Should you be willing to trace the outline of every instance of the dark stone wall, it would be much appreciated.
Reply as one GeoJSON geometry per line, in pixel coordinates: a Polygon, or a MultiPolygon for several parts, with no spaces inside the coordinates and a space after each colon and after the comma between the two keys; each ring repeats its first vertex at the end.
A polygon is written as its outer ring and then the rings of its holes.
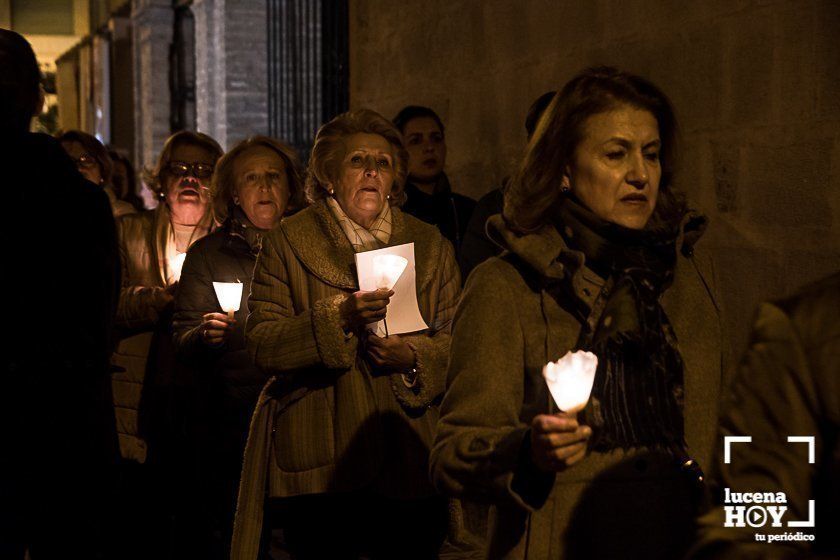
{"type": "Polygon", "coordinates": [[[369,106],[391,117],[406,103],[428,104],[439,112],[447,125],[448,171],[455,189],[476,198],[500,183],[516,166],[525,141],[524,118],[530,102],[543,92],[560,87],[582,67],[608,63],[651,78],[673,99],[681,122],[683,154],[678,183],[713,222],[704,245],[715,253],[727,324],[737,354],[743,347],[756,302],[785,293],[806,282],[840,269],[840,18],[840,3],[829,0],[641,1],[599,0],[582,2],[483,0],[405,0],[398,5],[374,0],[351,2],[351,106],[369,106]]]}

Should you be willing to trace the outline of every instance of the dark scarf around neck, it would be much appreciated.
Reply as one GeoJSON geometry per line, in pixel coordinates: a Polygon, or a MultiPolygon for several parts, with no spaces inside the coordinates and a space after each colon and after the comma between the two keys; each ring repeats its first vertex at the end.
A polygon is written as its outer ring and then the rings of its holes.
{"type": "Polygon", "coordinates": [[[233,238],[239,239],[246,243],[251,253],[255,256],[258,254],[261,248],[262,238],[264,232],[252,224],[243,210],[238,206],[234,206],[229,213],[229,216],[225,223],[228,235],[233,238]]]}
{"type": "Polygon", "coordinates": [[[574,199],[566,199],[555,209],[556,226],[570,248],[582,252],[587,266],[606,279],[611,288],[594,332],[583,331],[578,346],[597,354],[599,362],[590,401],[584,412],[585,422],[593,428],[591,448],[602,451],[643,447],[663,449],[677,456],[684,456],[685,446],[683,410],[684,370],[674,331],[660,303],[660,297],[673,281],[679,224],[669,224],[658,231],[629,229],[600,219],[574,199]]]}

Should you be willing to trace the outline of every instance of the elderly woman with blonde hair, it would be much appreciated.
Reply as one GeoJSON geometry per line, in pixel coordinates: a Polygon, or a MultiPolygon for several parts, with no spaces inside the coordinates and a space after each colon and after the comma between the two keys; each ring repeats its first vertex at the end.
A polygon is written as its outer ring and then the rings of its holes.
{"type": "Polygon", "coordinates": [[[436,495],[427,478],[428,455],[434,432],[449,348],[449,327],[459,295],[460,280],[452,248],[437,229],[401,212],[407,157],[400,134],[388,120],[368,109],[340,115],[319,129],[310,160],[307,193],[313,205],[285,221],[265,238],[252,283],[245,340],[257,366],[273,376],[260,398],[250,432],[233,544],[233,559],[257,557],[263,508],[267,497],[293,558],[435,558],[446,531],[446,502],[436,495]],[[367,325],[386,317],[391,290],[360,291],[354,268],[355,253],[414,242],[417,301],[428,330],[381,338],[368,332],[367,325]]]}
{"type": "Polygon", "coordinates": [[[242,458],[250,417],[266,377],[254,365],[245,348],[244,329],[252,274],[263,236],[276,227],[282,218],[306,206],[298,157],[291,147],[273,138],[256,136],[238,143],[219,160],[211,184],[213,212],[221,227],[195,243],[188,251],[177,292],[173,325],[175,344],[179,355],[194,375],[186,381],[190,394],[189,431],[196,450],[200,503],[194,503],[195,518],[202,518],[204,531],[197,542],[206,547],[204,558],[227,558],[242,458]],[[218,299],[217,288],[239,288],[238,310],[227,314],[218,299]]]}
{"type": "Polygon", "coordinates": [[[209,186],[215,163],[223,152],[217,142],[207,135],[189,131],[180,131],[165,141],[155,168],[145,173],[145,182],[158,195],[160,202],[156,209],[122,217],[118,222],[118,241],[122,266],[122,284],[116,322],[119,342],[112,359],[115,370],[112,382],[120,449],[124,462],[121,473],[124,495],[120,500],[127,509],[119,515],[131,516],[132,521],[119,524],[128,534],[114,536],[115,542],[129,541],[137,543],[137,557],[154,557],[165,547],[172,532],[170,511],[174,481],[172,470],[178,450],[174,418],[174,379],[176,360],[171,331],[174,297],[184,257],[190,244],[209,233],[213,218],[209,210],[209,186]]]}

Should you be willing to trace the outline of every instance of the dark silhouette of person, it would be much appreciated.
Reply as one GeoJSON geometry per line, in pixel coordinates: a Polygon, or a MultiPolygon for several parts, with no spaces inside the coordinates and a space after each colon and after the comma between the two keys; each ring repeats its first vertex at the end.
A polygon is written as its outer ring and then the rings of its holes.
{"type": "Polygon", "coordinates": [[[31,560],[58,558],[105,558],[102,527],[116,447],[114,418],[110,403],[109,359],[112,327],[119,284],[119,266],[114,223],[107,195],[96,185],[84,179],[58,142],[47,135],[28,132],[31,120],[43,107],[39,69],[30,44],[17,33],[0,28],[0,154],[5,200],[2,228],[4,270],[1,288],[6,315],[0,394],[0,559],[9,560],[23,559],[27,551],[31,560]]]}
{"type": "MultiPolygon", "coordinates": [[[[474,267],[480,264],[490,257],[498,255],[502,250],[500,246],[490,240],[486,233],[486,223],[490,216],[501,213],[503,209],[503,194],[509,178],[505,177],[500,186],[487,193],[479,199],[468,223],[458,254],[459,265],[464,283],[474,267]]],[[[525,125],[528,140],[530,141],[539,120],[545,110],[555,95],[556,91],[550,91],[543,94],[534,101],[530,107],[526,116],[525,125]]]]}

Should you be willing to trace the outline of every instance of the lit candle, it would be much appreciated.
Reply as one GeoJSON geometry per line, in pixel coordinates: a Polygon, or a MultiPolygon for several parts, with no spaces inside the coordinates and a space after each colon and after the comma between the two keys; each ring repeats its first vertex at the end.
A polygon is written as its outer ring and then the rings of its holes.
{"type": "MultiPolygon", "coordinates": [[[[406,258],[396,255],[390,255],[386,254],[374,256],[372,261],[375,280],[377,288],[391,290],[397,282],[407,266],[408,262],[406,258]]],[[[386,338],[388,336],[387,319],[383,319],[386,338]]]]}
{"type": "Polygon", "coordinates": [[[221,308],[227,313],[230,320],[234,319],[234,312],[239,310],[242,296],[243,284],[240,282],[213,282],[213,286],[217,296],[221,308]]]}
{"type": "Polygon", "coordinates": [[[408,262],[406,258],[396,255],[386,255],[373,256],[373,267],[375,280],[377,288],[391,290],[394,286],[404,271],[407,266],[408,262]]]}
{"type": "Polygon", "coordinates": [[[550,362],[543,367],[543,375],[556,405],[562,411],[573,414],[583,410],[589,399],[593,384],[598,362],[597,355],[584,351],[570,352],[556,362],[550,362]]]}
{"type": "Polygon", "coordinates": [[[177,253],[176,255],[168,259],[168,263],[171,275],[170,276],[170,283],[179,282],[184,262],[186,257],[186,253],[177,253]]]}

